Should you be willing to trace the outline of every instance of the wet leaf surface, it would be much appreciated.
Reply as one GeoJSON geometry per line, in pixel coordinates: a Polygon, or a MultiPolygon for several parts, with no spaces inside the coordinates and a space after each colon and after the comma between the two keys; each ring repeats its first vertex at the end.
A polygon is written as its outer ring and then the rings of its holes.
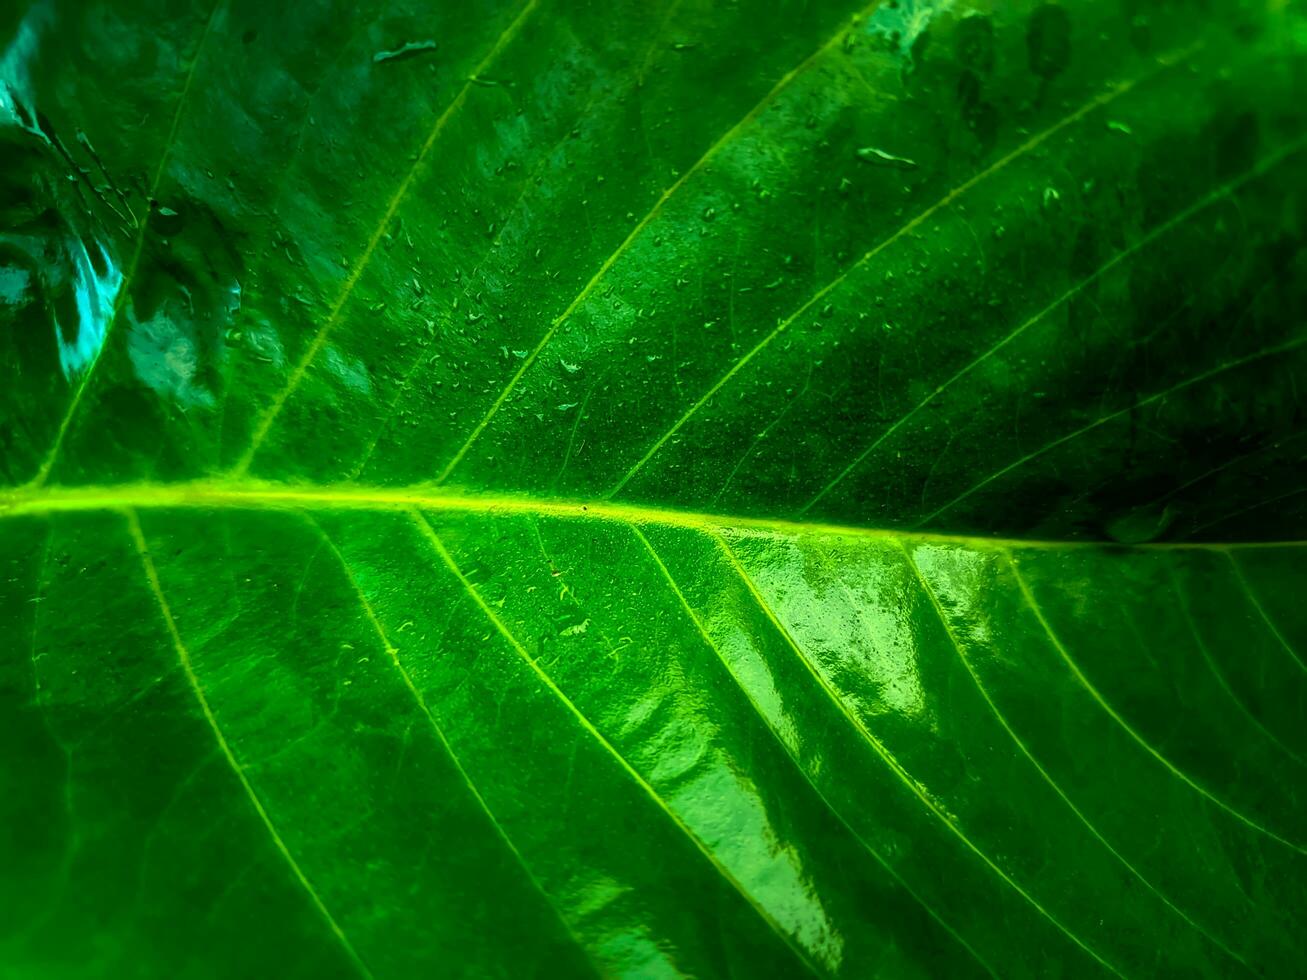
{"type": "Polygon", "coordinates": [[[630,977],[1295,976],[1302,971],[1307,765],[1307,475],[1300,380],[1306,367],[1307,21],[1296,3],[1131,3],[637,4],[175,3],[135,0],[0,9],[0,619],[9,642],[0,658],[0,977],[630,977]]]}

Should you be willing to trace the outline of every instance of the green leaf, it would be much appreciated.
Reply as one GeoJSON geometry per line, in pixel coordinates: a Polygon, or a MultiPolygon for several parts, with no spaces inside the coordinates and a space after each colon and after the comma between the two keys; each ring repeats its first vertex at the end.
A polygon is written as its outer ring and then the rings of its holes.
{"type": "Polygon", "coordinates": [[[1300,376],[1307,367],[1307,19],[1298,3],[907,0],[873,5],[645,2],[594,8],[556,2],[44,3],[0,10],[0,620],[10,641],[0,656],[0,977],[635,977],[1292,976],[1302,972],[1307,894],[1307,502],[1300,376]]]}

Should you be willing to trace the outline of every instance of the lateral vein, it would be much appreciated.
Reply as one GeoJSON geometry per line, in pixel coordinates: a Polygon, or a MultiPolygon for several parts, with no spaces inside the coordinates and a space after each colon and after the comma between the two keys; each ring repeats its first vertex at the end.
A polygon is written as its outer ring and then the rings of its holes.
{"type": "Polygon", "coordinates": [[[1300,337],[1234,359],[1202,372],[1090,422],[1038,448],[988,475],[922,518],[918,523],[927,524],[1008,473],[1056,448],[1100,427],[1214,377],[1277,354],[1285,353],[1307,346],[1307,333],[1300,337]]]}
{"type": "Polygon", "coordinates": [[[1212,804],[1249,828],[1298,853],[1307,855],[1307,848],[1283,837],[1244,814],[1214,794],[1178,767],[1142,736],[1103,696],[1082,671],[1048,621],[1024,577],[1014,556],[1009,553],[1006,557],[1026,604],[1036,618],[1057,653],[1076,680],[1108,716],[1135,742],[1174,776],[1212,804]]]}
{"type": "Polygon", "coordinates": [[[1022,754],[1079,821],[1127,871],[1185,923],[1245,968],[1250,969],[1246,960],[1182,910],[1126,858],[1085,815],[1038,760],[1022,738],[1017,733],[983,684],[977,671],[968,658],[934,590],[929,585],[910,551],[900,541],[900,548],[923,593],[928,599],[950,642],[978,691],[998,722],[1022,754]]]}
{"type": "Polygon", "coordinates": [[[802,650],[737,562],[738,569],[750,584],[750,590],[760,607],[807,671],[835,707],[889,769],[933,816],[937,819],[992,872],[1061,933],[1105,969],[1124,980],[1122,973],[1069,929],[971,839],[961,827],[930,797],[890,751],[860,718],[852,712],[843,699],[802,650]]]}
{"type": "Polygon", "coordinates": [[[262,443],[286,402],[298,387],[311,364],[324,346],[341,317],[344,308],[428,156],[448,121],[462,106],[481,75],[518,33],[522,24],[538,4],[539,0],[528,0],[521,11],[502,33],[453,99],[434,123],[411,166],[391,197],[382,216],[328,312],[327,316],[289,376],[286,383],[256,423],[248,446],[231,470],[232,475],[239,476],[247,472],[262,443]]]}
{"type": "Polygon", "coordinates": [[[1198,49],[1193,47],[1160,59],[1154,72],[1118,84],[1084,104],[950,191],[873,247],[813,294],[728,369],[708,391],[684,412],[608,492],[607,497],[614,497],[685,424],[747,365],[800,317],[870,260],[914,230],[975,186],[1036,148],[1058,132],[1095,110],[1115,100],[1161,69],[1177,63],[1198,49]]]}
{"type": "Polygon", "coordinates": [[[126,304],[142,255],[150,217],[153,213],[157,195],[168,160],[172,152],[196,71],[223,0],[215,0],[207,18],[180,93],[160,157],[150,183],[144,216],[139,220],[132,254],[116,296],[102,337],[93,358],[81,376],[68,407],[57,428],[55,437],[45,458],[30,483],[35,487],[43,486],[59,457],[64,442],[94,373],[109,342],[110,334],[126,304]]]}
{"type": "MultiPolygon", "coordinates": [[[[365,615],[381,643],[388,657],[443,750],[501,843],[511,855],[531,885],[554,915],[572,942],[591,960],[590,951],[573,930],[556,901],[548,893],[508,834],[469,774],[411,675],[398,656],[398,649],[390,640],[375,610],[355,575],[352,567],[331,537],[309,514],[304,517],[320,536],[322,541],[334,555],[351,586],[365,615]]],[[[595,976],[603,976],[602,970],[595,964],[595,976]]]]}
{"type": "Polygon", "coordinates": [[[1205,664],[1223,692],[1249,722],[1270,742],[1300,766],[1307,768],[1307,761],[1283,741],[1259,719],[1242,697],[1235,691],[1211,652],[1201,632],[1186,596],[1183,582],[1173,567],[1168,567],[1167,571],[1181,616],[1205,664]]]}
{"type": "Polygon", "coordinates": [[[458,580],[469,596],[502,637],[545,687],[569,713],[583,730],[600,745],[630,779],[688,840],[726,883],[730,885],[810,973],[819,975],[807,955],[743,886],[706,845],[672,809],[657,791],[598,729],[530,654],[466,576],[425,517],[418,510],[411,510],[411,516],[418,528],[446,567],[458,580]]]}
{"type": "MultiPolygon", "coordinates": [[[[443,483],[458,465],[507,400],[519,381],[531,367],[562,325],[591,294],[605,275],[660,212],[667,201],[675,194],[748,124],[787,86],[841,40],[848,28],[843,28],[795,68],[786,73],[748,113],[714,142],[694,164],[660,195],[652,207],[601,265],[582,289],[553,321],[459,449],[436,477],[436,484],[443,483]]],[[[861,16],[880,5],[880,0],[876,0],[853,16],[861,16]]]]}
{"type": "MultiPolygon", "coordinates": [[[[638,528],[632,525],[632,530],[647,550],[707,646],[714,654],[775,741],[817,797],[836,820],[899,886],[991,976],[997,978],[997,973],[963,937],[909,884],[877,849],[855,830],[819,787],[790,747],[780,738],[753,696],[730,666],[716,641],[711,637],[699,616],[690,604],[668,568],[649,540],[638,528]]],[[[724,539],[716,533],[707,533],[723,553],[755,600],[759,601],[750,581],[724,539]]]]}
{"type": "Polygon", "coordinates": [[[1121,250],[1090,274],[1077,282],[935,388],[881,433],[851,462],[801,509],[800,514],[805,513],[828,494],[900,428],[947,389],[988,360],[1050,314],[1114,268],[1212,205],[1227,198],[1249,181],[1263,175],[1275,165],[1303,147],[1305,141],[1297,141],[1277,153],[1269,155],[1255,166],[1233,180],[1227,182],[1167,220],[1159,224],[1129,246],[1121,250]]]}
{"type": "Polygon", "coordinates": [[[367,980],[374,980],[373,974],[362,960],[351,942],[295,859],[232,750],[193,666],[190,654],[181,637],[135,511],[127,508],[124,512],[130,535],[141,561],[144,572],[184,674],[223,756],[242,787],[251,805],[262,822],[278,852],[359,973],[367,980]]]}
{"type": "Polygon", "coordinates": [[[1227,556],[1232,566],[1236,578],[1244,594],[1268,630],[1294,662],[1306,673],[1307,665],[1282,633],[1254,592],[1244,572],[1232,554],[1227,556]]]}

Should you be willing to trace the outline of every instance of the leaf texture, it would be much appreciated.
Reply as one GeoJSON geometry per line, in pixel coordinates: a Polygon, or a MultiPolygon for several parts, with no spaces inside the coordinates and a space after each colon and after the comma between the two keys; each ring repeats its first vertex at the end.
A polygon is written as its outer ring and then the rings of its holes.
{"type": "Polygon", "coordinates": [[[1307,850],[1307,526],[1303,426],[1307,21],[1296,3],[779,3],[247,3],[37,3],[0,13],[0,620],[10,641],[0,656],[0,977],[1287,977],[1302,973],[1307,850]]]}

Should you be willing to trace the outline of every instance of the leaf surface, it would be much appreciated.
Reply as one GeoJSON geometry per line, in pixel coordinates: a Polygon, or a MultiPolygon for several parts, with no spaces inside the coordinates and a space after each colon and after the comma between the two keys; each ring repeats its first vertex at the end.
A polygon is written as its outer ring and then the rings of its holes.
{"type": "Polygon", "coordinates": [[[1295,3],[1088,3],[701,4],[415,3],[132,3],[31,6],[0,16],[0,364],[0,618],[11,641],[0,659],[5,884],[0,887],[0,976],[25,977],[806,976],[1290,976],[1302,971],[1307,846],[1307,645],[1303,412],[1307,22],[1295,3]]]}

